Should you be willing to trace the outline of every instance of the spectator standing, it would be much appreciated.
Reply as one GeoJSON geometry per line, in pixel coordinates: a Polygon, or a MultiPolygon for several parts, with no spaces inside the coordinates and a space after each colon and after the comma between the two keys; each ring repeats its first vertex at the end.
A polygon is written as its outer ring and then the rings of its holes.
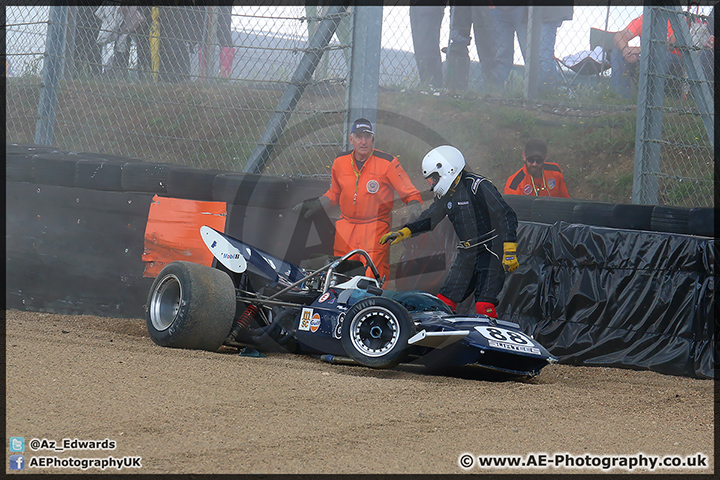
{"type": "Polygon", "coordinates": [[[220,46],[220,78],[229,78],[231,75],[235,52],[234,41],[232,35],[232,5],[228,6],[220,6],[219,9],[217,32],[218,42],[220,46]]]}
{"type": "Polygon", "coordinates": [[[497,47],[496,50],[496,61],[497,65],[498,79],[501,85],[505,85],[513,68],[514,62],[514,39],[516,34],[523,58],[526,56],[527,34],[527,25],[528,11],[527,6],[495,6],[491,8],[491,14],[496,28],[495,39],[497,47]]]}
{"type": "Polygon", "coordinates": [[[220,62],[219,73],[220,78],[230,78],[235,53],[234,42],[232,35],[232,6],[223,6],[213,7],[204,7],[208,9],[214,8],[217,13],[216,38],[209,38],[210,29],[206,27],[206,41],[199,45],[198,50],[198,56],[200,73],[202,77],[215,76],[219,72],[207,72],[206,48],[214,49],[216,45],[219,45],[220,62]]]}
{"type": "Polygon", "coordinates": [[[382,278],[389,279],[389,245],[381,245],[379,241],[382,234],[388,231],[391,225],[391,214],[395,191],[403,202],[408,204],[411,218],[415,218],[420,213],[422,200],[419,193],[395,156],[374,149],[374,131],[370,120],[360,118],[353,123],[349,137],[353,150],[341,153],[334,161],[332,168],[332,176],[330,189],[318,199],[309,200],[295,206],[307,219],[323,207],[339,204],[341,216],[337,221],[333,255],[340,256],[359,248],[367,251],[378,270],[382,278]]]}
{"type": "Polygon", "coordinates": [[[562,171],[556,163],[545,162],[548,156],[546,141],[536,138],[531,138],[526,143],[522,154],[525,162],[524,166],[508,178],[503,194],[544,196],[570,198],[562,171]]]}
{"type": "Polygon", "coordinates": [[[106,68],[106,74],[111,78],[126,78],[129,58],[131,34],[134,38],[145,19],[137,6],[130,6],[104,5],[97,8],[94,15],[102,22],[98,33],[97,44],[102,45],[113,42],[113,53],[106,68]]]}
{"type": "Polygon", "coordinates": [[[446,4],[431,0],[415,0],[410,2],[409,13],[411,31],[413,42],[414,56],[417,66],[421,84],[428,85],[437,89],[442,88],[443,82],[442,62],[439,43],[441,27],[446,4]]]}
{"type": "Polygon", "coordinates": [[[459,239],[458,253],[437,296],[455,311],[457,305],[474,293],[477,313],[495,318],[499,295],[504,283],[504,270],[511,272],[519,266],[516,255],[517,243],[517,216],[490,181],[485,177],[465,170],[465,158],[459,150],[449,145],[444,145],[431,150],[422,161],[423,176],[427,179],[436,198],[432,205],[421,213],[419,217],[396,232],[389,232],[380,239],[380,243],[392,245],[411,237],[434,229],[444,218],[448,217],[459,239]]]}
{"type": "Polygon", "coordinates": [[[138,75],[141,80],[150,80],[152,71],[151,51],[150,42],[150,33],[152,25],[152,6],[139,6],[138,9],[143,20],[137,29],[133,39],[136,43],[137,51],[137,63],[138,75]]]}
{"type": "Polygon", "coordinates": [[[203,20],[204,16],[203,7],[198,7],[191,3],[183,6],[173,5],[162,7],[160,11],[160,57],[159,74],[162,81],[173,83],[190,81],[190,58],[191,46],[200,44],[203,40],[203,20]]]}
{"type": "Polygon", "coordinates": [[[491,91],[499,87],[496,56],[495,30],[488,6],[474,6],[460,5],[451,0],[450,19],[450,36],[447,51],[447,87],[456,90],[466,90],[468,86],[470,61],[468,50],[471,40],[471,28],[475,38],[475,44],[480,64],[483,81],[483,89],[491,91]]]}
{"type": "Polygon", "coordinates": [[[559,83],[560,79],[554,54],[557,34],[557,30],[565,20],[572,20],[573,16],[573,4],[561,6],[551,6],[535,7],[534,10],[539,12],[541,21],[539,54],[538,91],[546,90],[554,87],[559,83]]]}

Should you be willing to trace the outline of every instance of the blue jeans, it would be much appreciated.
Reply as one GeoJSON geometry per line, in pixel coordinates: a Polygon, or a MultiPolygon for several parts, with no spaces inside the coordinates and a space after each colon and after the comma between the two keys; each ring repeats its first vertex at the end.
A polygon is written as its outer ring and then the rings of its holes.
{"type": "Polygon", "coordinates": [[[522,20],[527,7],[497,7],[491,10],[492,18],[495,26],[496,56],[498,79],[501,84],[507,81],[514,64],[514,37],[517,32],[518,42],[524,59],[527,42],[527,22],[522,20]]]}
{"type": "Polygon", "coordinates": [[[554,21],[541,24],[541,29],[539,51],[539,70],[538,74],[539,86],[539,91],[555,86],[560,80],[560,78],[555,60],[554,53],[557,31],[563,21],[554,21]]]}
{"type": "MultiPolygon", "coordinates": [[[[610,56],[611,64],[611,78],[610,87],[614,90],[623,98],[630,98],[632,93],[631,87],[633,74],[637,74],[639,65],[639,61],[635,63],[627,63],[623,57],[622,51],[616,47],[614,47],[610,56]]],[[[659,72],[666,75],[670,72],[680,75],[682,71],[681,61],[680,57],[670,52],[666,52],[664,63],[664,68],[659,72]]]]}

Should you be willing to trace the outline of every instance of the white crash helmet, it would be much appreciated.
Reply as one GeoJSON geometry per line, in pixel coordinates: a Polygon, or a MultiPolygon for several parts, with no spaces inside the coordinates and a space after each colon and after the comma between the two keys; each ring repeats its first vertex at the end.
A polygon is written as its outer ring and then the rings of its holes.
{"type": "Polygon", "coordinates": [[[466,164],[463,154],[456,148],[449,145],[444,145],[435,148],[428,153],[424,158],[422,162],[423,175],[426,179],[434,173],[438,173],[439,179],[437,183],[432,189],[436,197],[441,197],[445,195],[452,185],[455,180],[464,168],[466,164]]]}

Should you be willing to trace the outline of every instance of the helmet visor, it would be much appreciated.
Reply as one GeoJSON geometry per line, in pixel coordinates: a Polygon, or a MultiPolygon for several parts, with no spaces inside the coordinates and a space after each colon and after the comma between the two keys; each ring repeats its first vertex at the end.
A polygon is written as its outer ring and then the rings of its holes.
{"type": "Polygon", "coordinates": [[[438,172],[432,172],[427,178],[426,176],[426,180],[430,186],[430,190],[433,190],[435,186],[436,186],[440,179],[440,176],[438,172]]]}

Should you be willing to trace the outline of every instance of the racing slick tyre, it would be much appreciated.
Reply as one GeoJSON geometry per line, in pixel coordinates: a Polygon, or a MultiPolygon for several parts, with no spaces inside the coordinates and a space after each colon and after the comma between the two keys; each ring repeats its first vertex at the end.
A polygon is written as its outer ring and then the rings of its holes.
{"type": "Polygon", "coordinates": [[[388,298],[380,297],[368,297],[358,302],[349,309],[342,324],[341,333],[341,342],[347,355],[360,364],[369,367],[382,369],[394,367],[406,359],[407,355],[408,340],[416,333],[414,322],[405,308],[397,302],[388,298]]]}
{"type": "Polygon", "coordinates": [[[233,281],[227,274],[217,269],[185,261],[174,261],[163,268],[152,284],[147,301],[146,323],[149,334],[154,343],[168,347],[216,351],[223,343],[227,337],[234,321],[236,309],[236,297],[233,281]]]}

